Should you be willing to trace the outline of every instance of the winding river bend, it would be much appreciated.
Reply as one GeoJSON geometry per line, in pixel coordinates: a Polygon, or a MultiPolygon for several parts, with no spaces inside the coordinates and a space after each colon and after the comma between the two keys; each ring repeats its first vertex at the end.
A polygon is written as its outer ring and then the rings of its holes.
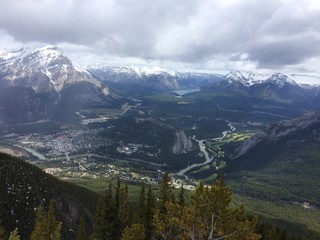
{"type": "MultiPolygon", "coordinates": [[[[196,141],[197,141],[201,152],[203,153],[205,157],[205,161],[201,163],[197,163],[190,165],[189,165],[175,174],[181,176],[186,174],[189,171],[195,168],[203,166],[210,163],[214,160],[214,157],[210,157],[209,153],[206,150],[204,142],[206,140],[198,140],[194,137],[192,138],[196,141]]],[[[230,130],[222,132],[222,137],[214,138],[210,140],[219,141],[220,141],[224,138],[230,133],[235,131],[236,129],[229,121],[228,126],[230,129],[230,130]]]]}

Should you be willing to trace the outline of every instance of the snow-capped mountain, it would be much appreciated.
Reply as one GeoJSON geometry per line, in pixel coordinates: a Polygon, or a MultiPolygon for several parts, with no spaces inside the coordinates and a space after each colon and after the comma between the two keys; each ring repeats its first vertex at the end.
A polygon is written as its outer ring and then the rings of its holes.
{"type": "Polygon", "coordinates": [[[67,117],[67,114],[75,112],[67,109],[75,110],[95,105],[104,106],[109,104],[110,96],[108,87],[96,79],[89,72],[74,65],[71,61],[62,51],[55,47],[49,46],[37,49],[24,48],[14,51],[0,51],[0,122],[24,122],[35,121],[54,118],[58,115],[67,117]]]}
{"type": "Polygon", "coordinates": [[[271,74],[267,73],[243,72],[237,71],[233,71],[222,77],[221,80],[202,90],[214,96],[228,96],[234,98],[249,98],[262,99],[268,101],[275,101],[296,103],[308,105],[312,104],[318,106],[320,95],[320,88],[316,85],[308,85],[301,83],[297,83],[294,78],[297,75],[287,75],[280,73],[275,73],[271,74]]]}
{"type": "Polygon", "coordinates": [[[253,72],[247,72],[233,71],[224,76],[224,79],[230,82],[230,83],[233,81],[238,81],[242,83],[242,84],[246,86],[250,86],[255,84],[259,84],[263,82],[266,79],[270,77],[270,74],[257,73],[253,72]]]}
{"type": "Polygon", "coordinates": [[[226,80],[230,83],[236,81],[241,83],[245,86],[249,87],[256,84],[263,84],[268,83],[276,85],[282,87],[288,85],[296,86],[298,85],[305,88],[309,88],[318,87],[320,84],[320,76],[311,75],[303,74],[293,74],[271,73],[261,73],[245,71],[233,71],[222,77],[222,80],[226,80]]]}
{"type": "Polygon", "coordinates": [[[133,66],[117,66],[113,67],[107,66],[103,67],[90,67],[86,69],[102,81],[108,83],[114,83],[118,85],[123,85],[128,87],[133,86],[137,89],[144,89],[148,90],[157,91],[178,90],[179,86],[174,76],[158,68],[140,68],[133,66]]]}
{"type": "Polygon", "coordinates": [[[270,83],[278,86],[279,87],[283,87],[289,85],[294,86],[298,86],[298,85],[295,81],[291,79],[287,76],[283,74],[279,73],[274,73],[276,74],[273,74],[268,78],[264,81],[266,81],[266,83],[270,83]]]}
{"type": "Polygon", "coordinates": [[[224,80],[226,80],[230,83],[234,82],[232,81],[237,81],[248,87],[257,84],[261,84],[268,83],[276,85],[280,87],[282,87],[286,85],[291,85],[295,86],[298,85],[294,80],[289,78],[288,76],[281,73],[275,73],[273,74],[265,73],[247,72],[233,71],[224,76],[224,80]]]}
{"type": "Polygon", "coordinates": [[[75,66],[71,61],[61,50],[56,47],[51,46],[47,46],[42,48],[37,49],[23,48],[19,50],[10,52],[4,51],[0,52],[0,84],[3,86],[17,86],[31,88],[37,93],[53,91],[59,93],[61,90],[70,85],[81,82],[87,82],[94,85],[101,90],[103,94],[108,95],[109,91],[108,87],[104,86],[89,73],[85,70],[75,66]]]}
{"type": "Polygon", "coordinates": [[[86,67],[89,72],[96,76],[102,81],[111,84],[121,85],[123,87],[133,87],[137,90],[168,91],[195,88],[203,88],[221,79],[221,75],[218,74],[189,72],[171,72],[156,66],[149,67],[125,66],[113,66],[91,65],[86,67]]]}
{"type": "Polygon", "coordinates": [[[222,85],[226,87],[235,83],[240,86],[249,87],[262,84],[270,84],[282,88],[286,86],[291,86],[307,88],[313,88],[318,86],[313,85],[307,86],[304,82],[320,83],[320,77],[298,74],[290,74],[286,75],[281,73],[262,73],[246,71],[232,71],[225,75],[211,73],[195,72],[174,72],[155,66],[151,67],[121,66],[90,65],[85,68],[102,81],[108,84],[112,83],[124,87],[133,86],[137,89],[144,89],[156,91],[168,91],[195,88],[203,89],[212,85],[222,85]]]}
{"type": "Polygon", "coordinates": [[[319,76],[312,74],[289,74],[289,77],[294,80],[298,83],[303,86],[309,85],[310,86],[319,86],[320,84],[320,76],[319,76]]]}

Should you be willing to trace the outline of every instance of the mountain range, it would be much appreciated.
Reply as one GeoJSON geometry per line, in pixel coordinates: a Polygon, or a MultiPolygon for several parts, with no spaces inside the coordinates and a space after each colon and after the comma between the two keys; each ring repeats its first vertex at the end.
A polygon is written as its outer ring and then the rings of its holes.
{"type": "Polygon", "coordinates": [[[247,87],[258,84],[271,83],[282,87],[287,84],[294,85],[298,85],[304,88],[318,88],[320,83],[320,76],[301,74],[291,74],[287,75],[280,73],[261,73],[245,71],[233,71],[226,74],[222,74],[202,72],[170,72],[160,68],[129,66],[118,66],[96,65],[83,66],[85,68],[99,78],[103,82],[120,84],[144,86],[153,90],[161,91],[162,90],[180,90],[188,88],[189,89],[193,87],[198,88],[204,88],[209,86],[216,82],[223,81],[228,81],[229,83],[235,81],[239,82],[247,87]],[[156,79],[161,80],[157,83],[163,85],[158,87],[155,85],[151,86],[152,82],[155,83],[156,79]],[[305,82],[310,82],[314,84],[308,84],[305,82]]]}
{"type": "Polygon", "coordinates": [[[108,85],[115,91],[121,95],[131,94],[146,95],[158,92],[197,89],[200,93],[195,94],[195,98],[202,99],[204,95],[207,98],[220,96],[238,99],[244,97],[254,99],[259,99],[284,103],[288,103],[299,104],[299,107],[304,107],[314,109],[320,104],[320,86],[316,84],[309,84],[301,82],[316,82],[320,83],[320,77],[312,75],[294,74],[287,75],[280,73],[261,73],[241,71],[234,71],[224,75],[211,73],[177,72],[172,73],[159,69],[140,68],[133,66],[132,67],[126,66],[116,67],[91,65],[86,69],[103,82],[108,85]]]}
{"type": "Polygon", "coordinates": [[[299,84],[293,79],[320,81],[319,77],[311,75],[292,74],[288,76],[280,73],[271,74],[235,71],[224,75],[211,73],[177,72],[171,73],[159,68],[143,68],[124,66],[118,66],[90,65],[85,68],[76,66],[59,48],[51,46],[36,49],[23,48],[15,51],[0,51],[0,123],[29,122],[41,120],[75,118],[69,114],[83,108],[102,107],[113,105],[114,93],[123,98],[133,95],[143,96],[161,92],[167,92],[181,90],[199,89],[200,93],[196,93],[194,98],[200,100],[204,95],[213,97],[220,96],[238,99],[243,97],[256,99],[273,100],[284,103],[292,103],[308,109],[315,109],[320,104],[320,89],[319,85],[299,84]]]}
{"type": "Polygon", "coordinates": [[[93,77],[89,72],[74,65],[71,61],[62,51],[55,47],[48,46],[43,48],[35,49],[23,48],[19,50],[10,52],[6,51],[1,51],[0,56],[0,121],[9,122],[24,122],[41,120],[53,118],[55,109],[73,107],[80,107],[100,104],[105,106],[110,98],[110,93],[108,87],[93,77]]]}

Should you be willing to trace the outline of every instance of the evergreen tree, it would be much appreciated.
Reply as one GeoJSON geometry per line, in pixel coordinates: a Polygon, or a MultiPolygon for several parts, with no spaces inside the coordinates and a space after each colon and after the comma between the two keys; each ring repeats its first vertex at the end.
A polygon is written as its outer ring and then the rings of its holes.
{"type": "Polygon", "coordinates": [[[91,238],[94,239],[104,239],[105,235],[105,217],[106,209],[105,202],[104,198],[100,197],[97,203],[95,217],[95,222],[93,232],[91,238]]]}
{"type": "Polygon", "coordinates": [[[146,239],[144,225],[140,224],[134,224],[130,227],[126,227],[123,232],[121,240],[144,240],[146,239]]]}
{"type": "Polygon", "coordinates": [[[48,211],[47,218],[47,229],[50,239],[52,239],[52,238],[55,233],[57,227],[59,223],[57,221],[55,215],[54,203],[53,200],[50,200],[48,211]]]}
{"type": "Polygon", "coordinates": [[[160,190],[159,194],[160,202],[160,212],[165,212],[166,208],[166,203],[172,199],[171,186],[171,181],[168,173],[166,172],[163,176],[161,181],[160,184],[160,190]]]}
{"type": "Polygon", "coordinates": [[[37,209],[36,214],[35,225],[33,230],[31,234],[31,240],[48,240],[49,238],[47,230],[47,223],[43,207],[41,206],[40,205],[37,209]]]}
{"type": "Polygon", "coordinates": [[[150,183],[148,187],[147,200],[146,212],[145,221],[145,226],[146,238],[147,240],[151,240],[152,239],[153,231],[153,225],[152,223],[153,217],[155,210],[155,200],[150,183]]]}
{"type": "Polygon", "coordinates": [[[121,185],[120,178],[118,175],[115,189],[115,205],[116,209],[119,209],[120,207],[120,201],[121,189],[121,185]]]}
{"type": "Polygon", "coordinates": [[[255,226],[257,222],[257,218],[255,217],[251,220],[246,219],[245,211],[243,206],[237,207],[231,207],[231,193],[227,186],[225,186],[223,178],[215,182],[210,188],[204,186],[202,182],[197,188],[192,199],[190,207],[186,207],[170,202],[166,202],[166,210],[162,212],[158,210],[154,216],[154,223],[156,234],[159,239],[189,239],[196,240],[219,239],[225,238],[231,240],[251,240],[260,239],[260,235],[255,233],[255,226]]]}
{"type": "Polygon", "coordinates": [[[145,225],[146,223],[146,204],[145,189],[145,185],[143,182],[141,185],[141,188],[139,200],[139,222],[140,222],[145,225]]]}
{"type": "Polygon", "coordinates": [[[88,239],[87,235],[86,226],[85,220],[83,216],[80,217],[80,218],[78,227],[77,232],[76,240],[86,240],[88,239]]]}
{"type": "MultiPolygon", "coordinates": [[[[0,240],[3,240],[4,236],[4,230],[3,226],[0,225],[0,235],[0,240]]],[[[0,224],[1,224],[2,221],[0,219],[0,224]]]]}
{"type": "Polygon", "coordinates": [[[58,223],[53,233],[50,234],[50,240],[61,240],[61,231],[62,223],[60,223],[62,222],[58,223]]]}
{"type": "Polygon", "coordinates": [[[116,207],[117,202],[115,202],[113,198],[112,185],[110,181],[109,186],[105,200],[105,213],[104,217],[105,217],[104,221],[105,227],[104,238],[101,239],[118,239],[119,231],[118,226],[115,225],[119,222],[117,222],[118,210],[116,207]]]}
{"type": "Polygon", "coordinates": [[[60,240],[61,238],[61,233],[60,235],[61,227],[61,223],[58,223],[55,216],[54,211],[54,205],[52,201],[50,201],[48,213],[45,212],[43,207],[41,206],[38,207],[37,210],[35,222],[35,226],[31,234],[31,240],[60,240]]]}
{"type": "Polygon", "coordinates": [[[113,227],[113,234],[112,232],[113,239],[120,239],[120,234],[122,230],[122,226],[121,221],[119,217],[120,213],[121,197],[121,192],[122,192],[120,179],[119,175],[117,178],[115,190],[114,205],[114,218],[112,223],[113,227]]]}
{"type": "Polygon", "coordinates": [[[184,186],[182,185],[180,190],[179,197],[179,202],[178,202],[180,206],[185,206],[185,197],[184,186]]]}
{"type": "Polygon", "coordinates": [[[182,208],[181,206],[177,204],[173,204],[172,202],[167,202],[165,207],[166,207],[165,211],[161,213],[160,209],[157,209],[154,215],[153,220],[153,224],[155,228],[155,234],[158,240],[159,239],[167,240],[172,239],[179,239],[178,225],[178,221],[180,221],[181,216],[182,208]]]}
{"type": "Polygon", "coordinates": [[[18,233],[18,229],[16,228],[15,230],[11,232],[8,240],[20,240],[20,237],[18,233]]]}
{"type": "Polygon", "coordinates": [[[120,204],[118,212],[118,221],[120,224],[119,233],[123,231],[124,228],[128,225],[129,221],[129,211],[130,213],[129,207],[129,203],[128,186],[126,183],[124,189],[121,190],[120,195],[120,204]]]}

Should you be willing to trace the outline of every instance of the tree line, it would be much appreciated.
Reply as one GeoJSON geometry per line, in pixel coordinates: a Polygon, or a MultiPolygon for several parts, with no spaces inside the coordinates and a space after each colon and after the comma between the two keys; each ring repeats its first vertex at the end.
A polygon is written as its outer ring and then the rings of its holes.
{"type": "MultiPolygon", "coordinates": [[[[218,240],[222,239],[233,240],[252,240],[261,239],[284,240],[289,239],[285,231],[281,231],[269,224],[258,224],[257,216],[247,217],[244,205],[237,206],[232,203],[232,194],[229,187],[225,185],[223,175],[210,186],[206,186],[201,182],[194,191],[187,195],[182,185],[177,195],[173,190],[169,176],[166,172],[162,178],[157,191],[153,190],[151,185],[141,184],[137,205],[130,199],[128,185],[121,182],[119,177],[114,185],[110,182],[103,196],[99,198],[96,207],[93,229],[89,229],[86,219],[81,215],[76,235],[76,240],[169,240],[174,239],[189,240],[218,240]]],[[[65,239],[61,235],[61,223],[56,219],[54,202],[52,200],[46,210],[42,205],[37,208],[34,227],[30,237],[31,240],[56,240],[65,239]]],[[[0,240],[6,239],[13,240],[20,239],[18,229],[13,230],[8,237],[4,238],[4,230],[0,227],[0,240]]]]}

